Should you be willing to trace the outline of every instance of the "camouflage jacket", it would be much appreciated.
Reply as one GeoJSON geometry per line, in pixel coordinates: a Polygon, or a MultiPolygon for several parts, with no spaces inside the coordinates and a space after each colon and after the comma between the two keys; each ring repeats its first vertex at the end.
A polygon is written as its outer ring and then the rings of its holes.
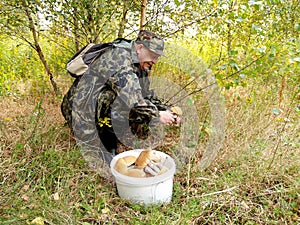
{"type": "MultiPolygon", "coordinates": [[[[76,119],[79,114],[83,117],[89,115],[91,121],[91,114],[94,118],[94,123],[98,128],[104,126],[113,126],[115,130],[122,130],[121,125],[126,127],[129,118],[129,125],[140,124],[158,123],[159,110],[166,110],[167,106],[161,103],[153,91],[149,89],[149,85],[148,72],[140,69],[136,51],[134,47],[134,41],[122,41],[115,41],[112,48],[106,51],[96,60],[91,64],[89,69],[79,80],[75,81],[67,94],[64,98],[62,105],[62,112],[68,123],[74,129],[74,120],[80,123],[82,127],[83,123],[82,118],[76,119]]],[[[84,126],[79,129],[86,129],[84,126]]],[[[78,123],[75,126],[78,127],[78,123]]]]}

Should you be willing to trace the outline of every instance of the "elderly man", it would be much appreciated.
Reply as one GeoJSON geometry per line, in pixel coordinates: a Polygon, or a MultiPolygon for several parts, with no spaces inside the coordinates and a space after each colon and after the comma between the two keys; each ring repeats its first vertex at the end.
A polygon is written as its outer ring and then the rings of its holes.
{"type": "MultiPolygon", "coordinates": [[[[86,123],[90,123],[91,119],[86,119],[87,122],[82,122],[85,118],[92,114],[94,119],[95,126],[98,132],[98,136],[105,148],[112,156],[116,154],[119,138],[130,129],[132,134],[142,139],[147,137],[149,130],[149,126],[159,123],[170,125],[178,125],[180,122],[180,118],[172,113],[167,105],[164,105],[156,96],[153,90],[149,89],[149,81],[148,76],[152,66],[155,64],[160,56],[164,56],[164,44],[163,40],[153,33],[149,31],[141,30],[136,40],[130,41],[123,39],[118,39],[114,41],[112,47],[108,49],[92,63],[82,78],[76,80],[67,94],[64,98],[62,105],[62,113],[73,130],[84,130],[86,123]],[[71,111],[75,110],[82,111],[79,113],[71,111]]],[[[104,161],[110,161],[105,156],[104,161]]]]}

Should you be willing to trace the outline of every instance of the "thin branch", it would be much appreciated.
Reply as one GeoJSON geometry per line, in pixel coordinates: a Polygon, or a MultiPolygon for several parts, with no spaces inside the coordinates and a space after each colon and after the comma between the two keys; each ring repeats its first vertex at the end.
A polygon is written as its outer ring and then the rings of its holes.
{"type": "Polygon", "coordinates": [[[218,9],[214,9],[213,11],[206,15],[196,20],[189,22],[191,23],[184,24],[178,28],[178,29],[173,32],[169,33],[168,34],[166,37],[172,36],[173,35],[188,27],[192,26],[194,24],[206,19],[214,14],[218,9]]]}
{"type": "MultiPolygon", "coordinates": [[[[263,54],[258,58],[252,61],[251,62],[235,72],[219,80],[223,81],[226,80],[231,77],[237,74],[238,74],[246,69],[259,60],[265,56],[267,54],[263,54]]],[[[212,86],[218,83],[216,81],[203,87],[195,90],[189,93],[182,97],[178,100],[172,103],[172,105],[177,103],[181,101],[187,97],[193,94],[203,91],[203,90],[212,86]]],[[[181,93],[182,90],[188,86],[186,84],[183,88],[170,98],[173,98],[180,93],[181,93]]],[[[189,85],[197,79],[193,79],[191,83],[190,81],[188,84],[189,85]]],[[[219,74],[215,74],[214,76],[218,75],[219,74]]],[[[169,102],[170,100],[170,99],[166,101],[169,102]]]]}
{"type": "Polygon", "coordinates": [[[145,24],[146,18],[146,12],[147,4],[147,0],[142,0],[141,8],[140,12],[141,10],[140,26],[140,30],[143,30],[145,26],[146,22],[145,24]]]}

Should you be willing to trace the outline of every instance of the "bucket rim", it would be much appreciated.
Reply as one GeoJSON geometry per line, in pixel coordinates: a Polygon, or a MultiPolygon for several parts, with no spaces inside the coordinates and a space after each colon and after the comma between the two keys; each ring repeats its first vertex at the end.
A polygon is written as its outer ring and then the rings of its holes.
{"type": "Polygon", "coordinates": [[[116,180],[121,182],[125,184],[142,186],[146,186],[155,184],[163,182],[169,179],[173,179],[176,169],[176,165],[174,159],[167,154],[163,152],[152,149],[156,152],[161,155],[162,155],[167,158],[172,165],[171,168],[168,168],[168,171],[160,175],[155,176],[151,177],[140,178],[138,177],[131,177],[120,173],[114,169],[114,166],[117,160],[122,157],[130,155],[135,155],[133,156],[140,155],[138,154],[146,149],[134,149],[124,152],[123,152],[115,156],[112,160],[110,164],[110,170],[116,180]],[[129,154],[132,153],[134,154],[129,154]]]}

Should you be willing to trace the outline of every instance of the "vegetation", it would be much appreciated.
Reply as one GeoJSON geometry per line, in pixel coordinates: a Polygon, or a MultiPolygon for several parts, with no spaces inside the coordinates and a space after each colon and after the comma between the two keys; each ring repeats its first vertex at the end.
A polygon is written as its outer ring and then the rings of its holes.
{"type": "MultiPolygon", "coordinates": [[[[14,0],[10,1],[2,0],[0,10],[1,41],[0,68],[0,224],[213,224],[300,224],[300,218],[300,82],[299,1],[292,0],[260,1],[251,0],[229,1],[142,1],[146,7],[145,21],[140,20],[141,1],[130,1],[14,0]],[[211,69],[216,78],[226,105],[226,115],[225,138],[215,160],[204,170],[199,169],[203,149],[212,131],[209,126],[211,113],[203,93],[203,87],[194,86],[185,88],[193,92],[192,99],[198,112],[200,133],[196,157],[186,166],[175,174],[173,198],[171,204],[146,207],[134,204],[119,198],[114,184],[89,168],[64,122],[60,109],[61,99],[73,80],[65,72],[65,64],[75,50],[89,42],[109,41],[119,37],[133,38],[140,26],[159,32],[170,43],[182,47],[176,56],[181,59],[181,68],[174,68],[165,63],[166,58],[154,68],[154,74],[162,74],[182,87],[201,75],[192,70],[194,63],[202,63],[211,69]],[[183,49],[187,50],[193,57],[187,57],[183,49]]],[[[168,149],[168,142],[161,149],[168,149]]]]}

